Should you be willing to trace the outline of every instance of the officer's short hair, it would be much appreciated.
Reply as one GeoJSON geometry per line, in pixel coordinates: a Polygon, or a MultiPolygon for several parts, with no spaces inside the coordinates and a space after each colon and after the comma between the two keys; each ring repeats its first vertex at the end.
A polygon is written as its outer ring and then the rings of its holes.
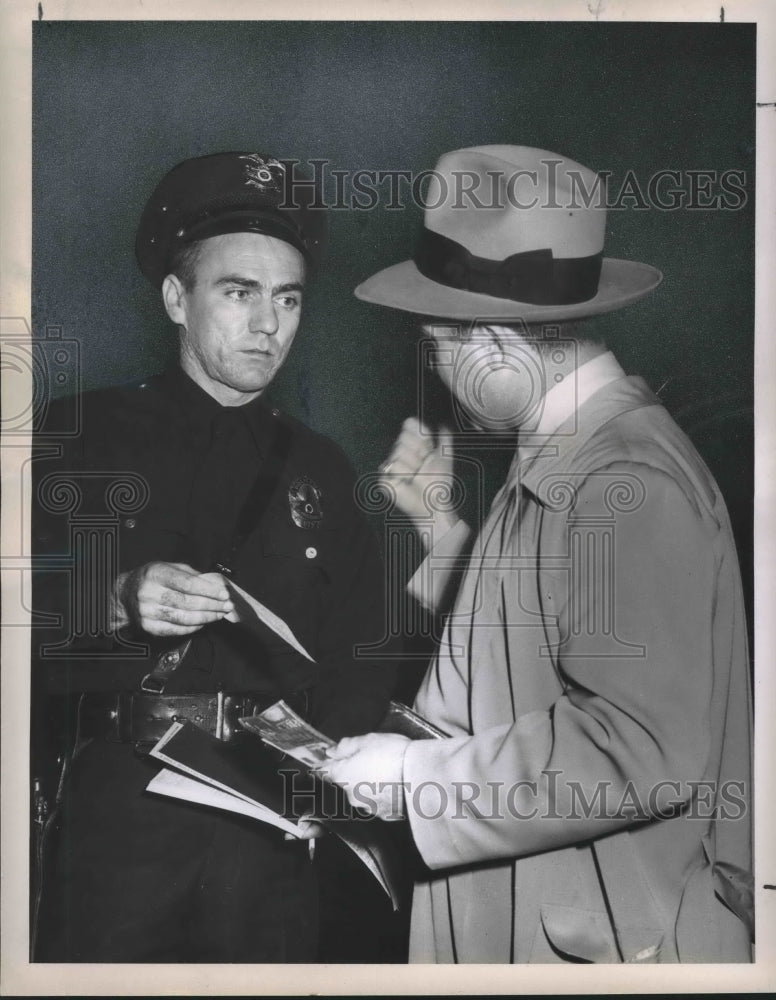
{"type": "Polygon", "coordinates": [[[198,261],[201,255],[202,241],[197,241],[183,245],[176,249],[172,256],[169,266],[169,272],[177,277],[186,291],[190,292],[196,284],[196,273],[198,261]]]}

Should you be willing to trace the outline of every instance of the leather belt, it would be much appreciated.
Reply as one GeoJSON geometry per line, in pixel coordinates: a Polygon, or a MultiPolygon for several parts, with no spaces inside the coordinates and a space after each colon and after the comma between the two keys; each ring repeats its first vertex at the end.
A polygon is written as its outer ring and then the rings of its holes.
{"type": "Polygon", "coordinates": [[[80,738],[102,738],[110,742],[133,743],[155,743],[169,728],[173,722],[188,720],[223,741],[231,741],[240,730],[238,718],[255,714],[264,707],[253,695],[224,693],[176,695],[158,695],[139,692],[122,692],[118,693],[84,693],[78,700],[78,733],[80,738]]]}

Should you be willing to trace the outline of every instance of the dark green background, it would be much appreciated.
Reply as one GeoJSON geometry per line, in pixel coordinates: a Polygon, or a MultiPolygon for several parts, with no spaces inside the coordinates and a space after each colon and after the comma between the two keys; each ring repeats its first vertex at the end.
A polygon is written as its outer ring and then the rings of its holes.
{"type": "MultiPolygon", "coordinates": [[[[647,261],[666,274],[662,287],[641,304],[598,320],[627,370],[643,374],[665,400],[697,442],[727,495],[748,577],[751,557],[755,27],[737,24],[352,23],[332,22],[101,23],[43,22],[34,24],[34,141],[33,324],[38,337],[52,324],[80,343],[82,384],[86,388],[126,381],[159,370],[175,352],[175,337],[157,295],[138,272],[133,256],[134,227],[149,191],[165,171],[184,158],[223,149],[257,150],[301,159],[328,158],[333,169],[427,169],[448,149],[482,143],[519,143],[557,151],[597,170],[612,170],[614,187],[632,169],[644,186],[657,169],[744,170],[749,200],[741,211],[618,211],[609,213],[606,254],[647,261]]],[[[382,204],[372,211],[331,212],[331,249],[326,268],[308,294],[301,332],[273,394],[283,407],[341,443],[360,473],[370,470],[385,456],[403,418],[417,409],[416,353],[410,325],[403,316],[354,300],[352,287],[375,270],[411,255],[421,211],[390,211],[382,204]]]]}

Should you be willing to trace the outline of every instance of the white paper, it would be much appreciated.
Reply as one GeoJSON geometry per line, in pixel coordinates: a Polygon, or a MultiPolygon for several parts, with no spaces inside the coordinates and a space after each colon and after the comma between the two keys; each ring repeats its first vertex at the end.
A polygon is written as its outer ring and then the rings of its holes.
{"type": "Polygon", "coordinates": [[[297,826],[261,804],[244,799],[181,773],[164,768],[148,784],[147,791],[169,797],[217,808],[247,816],[272,825],[297,837],[301,836],[297,826]]]}
{"type": "MultiPolygon", "coordinates": [[[[193,768],[164,753],[163,747],[183,728],[183,724],[179,722],[174,722],[164,735],[149,752],[151,756],[179,772],[189,776],[197,782],[222,791],[229,796],[240,800],[254,806],[258,804],[255,800],[193,768]]],[[[270,810],[272,815],[277,816],[277,814],[270,810]]]]}
{"type": "MultiPolygon", "coordinates": [[[[226,584],[229,590],[234,592],[246,603],[257,618],[293,648],[311,662],[315,662],[313,658],[296,638],[288,624],[281,618],[231,580],[226,580],[226,584]]],[[[236,623],[245,620],[239,613],[235,612],[227,616],[226,620],[236,623]]]]}

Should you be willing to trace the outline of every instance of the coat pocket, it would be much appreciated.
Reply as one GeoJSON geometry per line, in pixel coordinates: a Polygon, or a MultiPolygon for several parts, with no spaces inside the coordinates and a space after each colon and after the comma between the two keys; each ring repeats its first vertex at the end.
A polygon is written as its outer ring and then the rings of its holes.
{"type": "Polygon", "coordinates": [[[604,912],[554,904],[544,904],[541,908],[541,928],[547,945],[555,957],[542,957],[537,953],[540,947],[535,946],[531,961],[564,961],[568,962],[606,964],[626,962],[639,964],[660,962],[662,934],[658,929],[646,927],[626,928],[626,935],[630,942],[638,941],[639,947],[623,957],[618,949],[608,915],[604,912]]]}
{"type": "MultiPolygon", "coordinates": [[[[558,960],[570,962],[605,963],[617,963],[619,959],[612,929],[606,913],[556,904],[543,904],[540,911],[541,927],[547,944],[558,960]]],[[[543,961],[542,956],[532,955],[531,961],[543,961]]],[[[538,950],[535,943],[534,952],[538,950]]]]}
{"type": "MultiPolygon", "coordinates": [[[[750,926],[746,912],[739,913],[724,898],[720,890],[721,873],[710,863],[708,845],[704,840],[704,856],[702,861],[690,875],[684,887],[676,921],[676,941],[679,960],[683,962],[709,963],[718,962],[734,963],[751,961],[750,940],[750,926]]],[[[748,886],[743,872],[739,892],[745,895],[748,886]]],[[[725,892],[731,888],[727,884],[725,892]]]]}

